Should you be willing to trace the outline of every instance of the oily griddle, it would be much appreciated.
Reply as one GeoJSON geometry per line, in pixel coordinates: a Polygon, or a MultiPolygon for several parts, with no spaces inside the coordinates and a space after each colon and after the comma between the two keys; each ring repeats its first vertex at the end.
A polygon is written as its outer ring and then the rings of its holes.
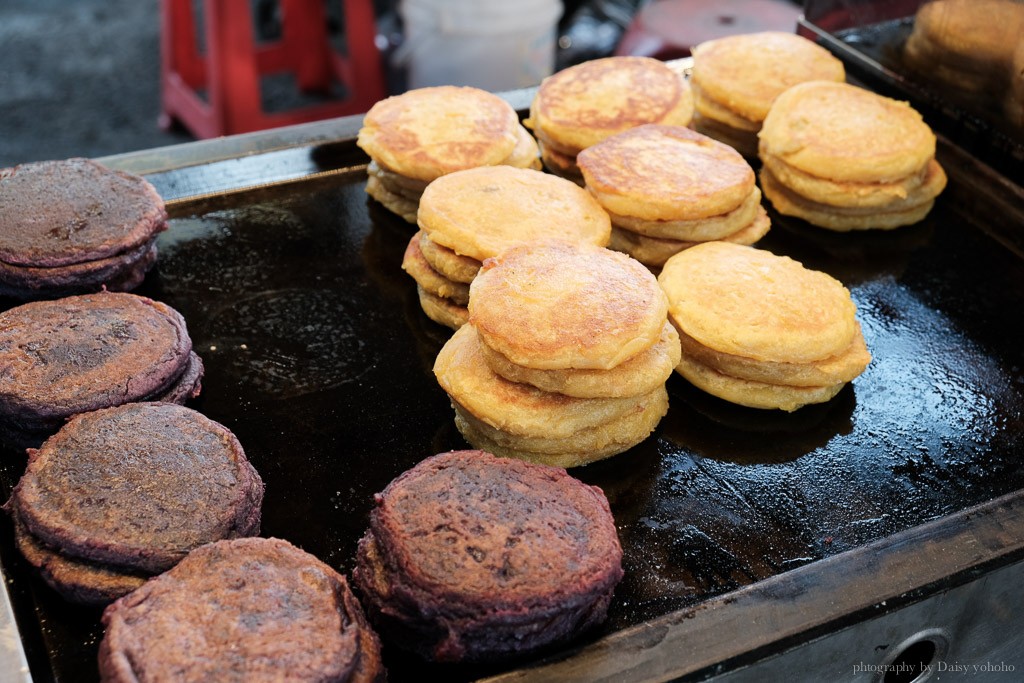
{"type": "MultiPolygon", "coordinates": [[[[830,402],[788,414],[740,408],[705,395],[674,375],[669,382],[670,409],[654,436],[624,455],[573,472],[606,490],[620,530],[626,576],[614,596],[607,623],[585,642],[1022,488],[1024,394],[1020,312],[1024,299],[1024,261],[996,237],[1014,219],[984,210],[986,199],[953,182],[924,223],[888,233],[834,235],[772,213],[773,231],[758,245],[830,273],[850,287],[874,361],[865,373],[830,402]]],[[[413,228],[366,198],[362,174],[354,173],[179,204],[159,242],[160,261],[139,292],[179,309],[208,368],[201,397],[191,405],[234,431],[266,484],[262,535],[286,538],[348,575],[376,492],[425,456],[466,446],[453,426],[453,411],[431,372],[433,359],[450,332],[426,319],[419,308],[414,283],[399,266],[413,228]]],[[[94,670],[100,612],[66,605],[33,576],[11,545],[9,524],[1,524],[0,551],[35,677],[85,681],[94,670]]],[[[427,673],[458,681],[504,671],[510,667],[456,667],[425,664],[384,643],[391,681],[422,680],[427,673]]],[[[19,457],[5,454],[0,479],[9,490],[21,472],[19,457]]]]}

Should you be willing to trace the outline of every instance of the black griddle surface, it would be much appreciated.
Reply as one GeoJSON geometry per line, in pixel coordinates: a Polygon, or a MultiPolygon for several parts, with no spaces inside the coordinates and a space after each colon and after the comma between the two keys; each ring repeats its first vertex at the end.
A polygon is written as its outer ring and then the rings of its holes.
{"type": "MultiPolygon", "coordinates": [[[[583,643],[1022,488],[1024,381],[1024,262],[979,221],[978,201],[953,183],[924,223],[887,233],[833,234],[772,214],[773,230],[759,246],[835,275],[851,289],[873,361],[867,371],[830,402],[788,414],[744,409],[705,395],[674,375],[669,382],[670,410],[654,436],[624,455],[572,472],[583,480],[602,486],[610,498],[625,552],[625,578],[617,591],[606,626],[582,639],[583,643]]],[[[420,312],[413,282],[399,266],[413,229],[365,197],[362,173],[353,173],[179,205],[159,242],[160,262],[139,292],[178,308],[207,367],[202,396],[190,405],[233,430],[267,484],[262,535],[286,538],[349,575],[374,493],[425,456],[466,445],[454,428],[452,408],[430,372],[434,357],[449,334],[420,312]]],[[[100,611],[65,605],[29,569],[12,547],[9,523],[0,524],[0,551],[35,680],[95,680],[100,611]]],[[[482,668],[425,665],[385,642],[390,681],[467,679],[508,670],[533,660],[482,668]]],[[[6,453],[0,478],[7,492],[24,468],[24,456],[6,453]]]]}

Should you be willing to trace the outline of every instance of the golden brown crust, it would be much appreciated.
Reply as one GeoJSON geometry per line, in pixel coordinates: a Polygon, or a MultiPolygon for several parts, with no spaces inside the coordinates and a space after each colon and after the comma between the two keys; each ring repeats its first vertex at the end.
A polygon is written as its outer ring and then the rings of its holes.
{"type": "Polygon", "coordinates": [[[797,387],[772,384],[736,378],[723,374],[684,355],[676,369],[678,373],[699,389],[730,402],[749,407],[763,409],[778,409],[790,412],[809,404],[822,403],[831,399],[841,390],[845,383],[819,387],[797,387]]]}
{"type": "Polygon", "coordinates": [[[568,468],[586,465],[625,451],[641,442],[651,434],[667,411],[668,405],[667,392],[663,385],[648,394],[636,409],[610,421],[578,432],[567,438],[532,437],[511,434],[495,428],[473,416],[470,412],[454,403],[456,426],[470,444],[499,456],[568,468]]]}
{"type": "Polygon", "coordinates": [[[666,382],[679,360],[680,348],[678,334],[672,325],[666,321],[659,339],[653,346],[610,370],[540,370],[516,365],[484,343],[480,345],[483,356],[491,370],[508,381],[528,384],[544,391],[582,398],[598,398],[634,396],[650,392],[666,382]]]}
{"type": "Polygon", "coordinates": [[[646,125],[629,130],[581,152],[576,159],[588,187],[602,206],[612,213],[650,220],[696,220],[720,215],[738,208],[754,189],[755,177],[750,166],[736,150],[687,128],[655,125],[646,125]]]}
{"type": "MultiPolygon", "coordinates": [[[[650,268],[661,268],[669,258],[680,252],[704,242],[672,240],[648,237],[631,231],[613,227],[609,248],[626,253],[650,268]]],[[[743,245],[752,245],[762,238],[770,229],[770,220],[764,208],[758,205],[756,218],[747,226],[718,240],[743,245]]]]}
{"type": "Polygon", "coordinates": [[[848,290],[839,282],[825,273],[806,269],[797,261],[754,248],[721,242],[709,242],[695,246],[669,259],[658,279],[669,298],[671,317],[677,328],[704,345],[718,351],[761,361],[807,363],[835,356],[847,348],[857,332],[856,310],[848,290]]]}
{"type": "Polygon", "coordinates": [[[905,178],[890,182],[866,183],[833,181],[806,173],[786,163],[773,155],[766,155],[762,160],[764,166],[777,182],[801,197],[816,203],[846,208],[865,209],[863,213],[875,213],[879,210],[895,211],[917,206],[933,199],[945,188],[946,176],[939,164],[933,159],[917,172],[905,178]]]}
{"type": "Polygon", "coordinates": [[[545,79],[542,83],[532,104],[527,125],[561,145],[563,154],[584,149],[612,135],[646,123],[687,126],[692,118],[693,98],[687,82],[658,60],[645,57],[616,56],[589,61],[565,69],[545,79]]]}
{"type": "Polygon", "coordinates": [[[387,189],[377,176],[372,175],[367,178],[366,193],[381,204],[387,209],[410,223],[415,224],[417,219],[418,203],[408,199],[387,189]]]}
{"type": "Polygon", "coordinates": [[[837,181],[868,182],[892,182],[918,172],[935,154],[935,136],[919,114],[906,103],[887,98],[864,89],[843,83],[816,81],[796,85],[779,95],[765,119],[760,136],[760,152],[762,156],[774,155],[794,167],[812,175],[837,181]]]}
{"type": "Polygon", "coordinates": [[[695,82],[692,86],[695,96],[695,123],[698,115],[703,119],[710,119],[724,126],[744,132],[757,134],[761,127],[761,119],[755,120],[748,119],[729,109],[724,105],[708,97],[695,82]]]}
{"type": "Polygon", "coordinates": [[[568,439],[582,430],[592,429],[642,408],[646,403],[647,395],[618,398],[578,398],[543,391],[528,385],[511,382],[495,374],[486,363],[480,348],[482,344],[474,325],[468,324],[459,329],[440,351],[435,362],[434,371],[440,385],[453,400],[478,419],[501,431],[520,436],[556,439],[568,439]]]}
{"type": "Polygon", "coordinates": [[[432,240],[426,232],[420,230],[418,234],[420,241],[420,249],[425,259],[434,270],[450,280],[467,284],[471,283],[482,265],[480,261],[458,253],[454,250],[438,244],[432,240]]]}
{"type": "MultiPolygon", "coordinates": [[[[816,226],[840,232],[871,229],[891,229],[920,222],[929,213],[935,201],[930,199],[918,205],[891,211],[886,209],[863,209],[836,207],[816,203],[801,197],[785,187],[766,169],[761,170],[761,184],[766,197],[779,213],[800,218],[816,226]]],[[[945,186],[945,174],[941,172],[941,186],[945,186]]]]}
{"type": "Polygon", "coordinates": [[[682,354],[694,361],[725,375],[750,381],[797,387],[814,387],[829,386],[850,381],[861,374],[870,362],[871,358],[859,326],[851,344],[841,353],[825,359],[800,364],[759,361],[717,351],[701,344],[685,333],[679,334],[682,354]]]}
{"type": "Polygon", "coordinates": [[[471,286],[470,318],[486,344],[516,364],[537,369],[610,369],[652,346],[660,337],[667,313],[667,302],[655,279],[642,264],[624,255],[591,245],[575,245],[562,241],[550,240],[522,245],[484,262],[484,266],[471,286]]]}
{"type": "Polygon", "coordinates": [[[427,181],[455,171],[473,167],[499,164],[510,156],[519,141],[519,119],[511,106],[499,97],[483,90],[468,87],[439,86],[413,90],[378,102],[367,112],[356,142],[372,158],[388,169],[407,177],[427,181]]]}
{"type": "MultiPolygon", "coordinates": [[[[759,127],[776,97],[792,86],[807,81],[845,81],[845,71],[842,63],[825,49],[796,34],[780,32],[760,32],[724,37],[694,46],[692,79],[697,99],[698,110],[709,101],[759,127]]],[[[730,121],[711,114],[704,114],[738,127],[730,121]]]]}
{"type": "Polygon", "coordinates": [[[447,299],[460,306],[467,306],[469,299],[469,287],[466,283],[456,282],[445,277],[433,269],[423,256],[419,243],[420,233],[416,233],[410,240],[404,255],[402,267],[417,283],[424,290],[439,297],[447,299]]]}
{"type": "Polygon", "coordinates": [[[906,47],[909,54],[926,68],[937,63],[949,64],[962,71],[975,71],[976,75],[1004,73],[1011,62],[1014,48],[1019,45],[1024,26],[1024,4],[1010,0],[936,0],[922,5],[915,17],[913,30],[906,47]]]}
{"type": "Polygon", "coordinates": [[[583,178],[576,163],[575,155],[567,155],[557,151],[542,141],[539,145],[542,163],[545,169],[558,176],[569,180],[582,187],[584,184],[583,178]]]}
{"type": "Polygon", "coordinates": [[[708,117],[704,116],[698,111],[694,116],[692,128],[700,133],[724,143],[735,149],[746,158],[755,159],[758,155],[758,142],[757,131],[740,130],[708,117]]]}
{"type": "Polygon", "coordinates": [[[750,225],[758,217],[761,197],[761,190],[755,186],[746,199],[735,209],[724,214],[703,219],[689,220],[673,220],[653,221],[615,214],[609,214],[614,227],[631,231],[648,237],[672,240],[695,242],[723,239],[750,225]]]}
{"type": "Polygon", "coordinates": [[[525,127],[519,124],[516,131],[517,142],[511,154],[500,163],[506,165],[518,168],[526,168],[536,170],[541,170],[541,164],[539,148],[537,142],[525,127]]]}
{"type": "Polygon", "coordinates": [[[516,245],[547,238],[557,238],[574,242],[599,246],[607,244],[610,234],[610,218],[589,193],[567,180],[536,171],[505,166],[496,166],[466,170],[448,175],[432,183],[424,193],[420,206],[419,224],[433,242],[480,261],[498,255],[516,245]]]}
{"type": "Polygon", "coordinates": [[[419,301],[424,312],[430,319],[439,324],[457,330],[468,322],[469,316],[467,308],[454,303],[450,300],[438,296],[424,290],[421,286],[417,285],[417,290],[419,301]]]}

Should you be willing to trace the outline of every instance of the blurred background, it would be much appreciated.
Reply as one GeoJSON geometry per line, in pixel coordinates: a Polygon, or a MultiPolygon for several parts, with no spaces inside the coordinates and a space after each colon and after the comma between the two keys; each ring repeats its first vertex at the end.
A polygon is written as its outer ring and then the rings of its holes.
{"type": "MultiPolygon", "coordinates": [[[[175,144],[196,139],[195,134],[178,123],[165,130],[157,124],[161,111],[161,3],[157,0],[1,0],[0,5],[0,167],[35,160],[81,156],[93,157],[175,144]]],[[[545,40],[529,37],[531,50],[554,52],[550,68],[558,69],[588,59],[609,55],[625,44],[632,53],[668,58],[686,55],[686,42],[724,32],[738,33],[765,28],[764,21],[782,21],[792,31],[800,6],[788,0],[664,0],[655,3],[638,0],[523,0],[487,4],[480,0],[405,0],[404,15],[397,0],[373,1],[376,29],[373,43],[384,65],[385,91],[392,94],[437,75],[427,72],[444,53],[458,65],[473,65],[452,41],[435,46],[420,38],[407,40],[409,12],[442,11],[449,14],[460,7],[470,13],[490,4],[492,15],[478,13],[468,20],[477,39],[497,46],[494,26],[524,32],[550,26],[545,40]],[[639,16],[655,4],[662,9],[650,26],[637,26],[639,16]],[[762,8],[762,15],[750,11],[754,6],[762,8]]],[[[294,78],[287,74],[263,77],[260,84],[261,104],[268,111],[285,111],[338,94],[330,91],[313,96],[298,91],[294,78]]],[[[281,36],[281,4],[276,0],[248,0],[257,41],[273,41],[281,36]]],[[[328,0],[325,5],[332,46],[344,42],[344,20],[341,0],[328,0]]],[[[515,85],[535,85],[543,74],[527,64],[526,77],[513,75],[515,85]]],[[[179,0],[191,6],[200,36],[203,30],[202,0],[179,0]]],[[[500,67],[480,63],[475,66],[498,77],[500,67]]],[[[504,80],[491,90],[507,89],[510,81],[504,80]]]]}

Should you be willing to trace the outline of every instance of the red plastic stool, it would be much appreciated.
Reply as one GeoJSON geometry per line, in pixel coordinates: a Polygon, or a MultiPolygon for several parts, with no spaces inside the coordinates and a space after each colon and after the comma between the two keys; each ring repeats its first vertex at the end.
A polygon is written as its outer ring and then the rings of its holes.
{"type": "Polygon", "coordinates": [[[343,0],[345,34],[348,56],[340,55],[330,47],[324,0],[280,0],[282,38],[273,44],[256,44],[250,0],[202,0],[206,53],[199,53],[191,0],[161,0],[162,37],[161,42],[162,111],[159,124],[167,128],[176,119],[201,139],[365,112],[385,94],[383,68],[374,40],[376,31],[372,0],[343,0]],[[266,74],[293,71],[300,90],[327,92],[335,78],[346,86],[347,98],[268,114],[261,109],[260,78],[266,74]],[[206,90],[207,101],[202,100],[197,91],[206,90]]]}
{"type": "Polygon", "coordinates": [[[772,30],[794,33],[801,9],[788,0],[660,0],[646,5],[637,15],[627,30],[615,52],[619,55],[636,55],[653,57],[664,60],[690,56],[692,47],[705,41],[730,35],[772,30]]]}

